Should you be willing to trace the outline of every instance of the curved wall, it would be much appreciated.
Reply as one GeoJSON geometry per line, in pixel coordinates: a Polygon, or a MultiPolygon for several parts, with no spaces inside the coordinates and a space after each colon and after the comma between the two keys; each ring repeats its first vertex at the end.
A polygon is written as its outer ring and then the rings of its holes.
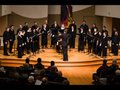
{"type": "Polygon", "coordinates": [[[2,5],[2,16],[7,15],[12,13],[10,12],[13,12],[24,17],[31,18],[43,18],[48,16],[48,5],[2,5]]]}
{"type": "Polygon", "coordinates": [[[25,17],[32,18],[43,18],[48,16],[48,5],[12,5],[11,8],[11,10],[15,13],[25,17]]]}
{"type": "Polygon", "coordinates": [[[95,8],[95,14],[101,16],[105,16],[109,17],[120,18],[120,14],[119,9],[120,11],[120,5],[96,5],[95,8]]]}

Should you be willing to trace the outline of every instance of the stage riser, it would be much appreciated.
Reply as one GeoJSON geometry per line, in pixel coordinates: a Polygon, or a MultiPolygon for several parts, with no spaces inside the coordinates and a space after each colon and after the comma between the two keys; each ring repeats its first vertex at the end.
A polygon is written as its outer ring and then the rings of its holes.
{"type": "MultiPolygon", "coordinates": [[[[55,65],[58,67],[77,67],[90,66],[102,65],[102,61],[98,61],[100,62],[92,62],[88,63],[90,62],[82,63],[77,63],[67,62],[69,63],[65,62],[61,63],[56,62],[55,65]]],[[[10,61],[5,60],[7,61],[3,60],[2,60],[2,66],[18,67],[21,66],[26,62],[22,61],[16,61],[18,62],[10,61]]],[[[47,63],[43,62],[41,63],[46,67],[50,66],[50,62],[45,62],[47,63]]],[[[108,61],[107,64],[110,65],[112,64],[112,61],[108,61]]],[[[34,65],[38,62],[30,62],[30,64],[34,65]]],[[[119,66],[120,65],[120,61],[118,61],[119,66]]]]}
{"type": "MultiPolygon", "coordinates": [[[[64,66],[62,65],[58,66],[57,64],[57,67],[80,67],[93,66],[100,66],[102,64],[96,64],[94,65],[66,65],[64,66]]],[[[13,67],[19,67],[23,65],[21,64],[22,65],[18,64],[2,64],[2,66],[13,67]]],[[[45,65],[45,67],[48,67],[50,65],[45,65]]],[[[112,64],[107,64],[110,65],[112,64]]]]}

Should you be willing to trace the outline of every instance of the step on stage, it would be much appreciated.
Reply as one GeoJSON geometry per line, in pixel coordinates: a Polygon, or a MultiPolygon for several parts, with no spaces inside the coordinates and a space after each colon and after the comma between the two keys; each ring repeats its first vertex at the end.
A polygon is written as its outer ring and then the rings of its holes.
{"type": "MultiPolygon", "coordinates": [[[[100,57],[93,54],[88,54],[86,49],[85,53],[83,52],[78,52],[77,49],[74,49],[68,50],[68,61],[63,61],[63,57],[62,53],[58,54],[60,53],[57,53],[55,49],[47,48],[49,49],[40,50],[40,52],[35,55],[33,55],[27,54],[22,57],[23,58],[18,58],[16,54],[15,56],[14,53],[9,56],[4,56],[3,54],[3,50],[0,50],[0,60],[2,61],[2,65],[5,66],[19,67],[20,66],[24,64],[25,62],[25,60],[28,56],[30,59],[30,64],[34,64],[33,65],[37,63],[37,58],[41,58],[42,60],[42,62],[46,67],[49,66],[51,61],[55,61],[56,66],[61,67],[72,67],[87,66],[101,65],[102,63],[103,58],[100,57]]],[[[109,64],[111,64],[113,58],[116,58],[119,64],[120,62],[120,56],[118,55],[119,56],[114,56],[109,54],[107,57],[108,63],[109,64]]]]}

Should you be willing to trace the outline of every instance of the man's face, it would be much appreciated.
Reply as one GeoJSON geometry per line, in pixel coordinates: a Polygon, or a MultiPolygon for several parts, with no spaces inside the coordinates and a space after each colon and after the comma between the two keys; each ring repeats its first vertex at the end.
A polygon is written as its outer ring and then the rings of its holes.
{"type": "Polygon", "coordinates": [[[13,31],[14,27],[14,26],[12,26],[11,28],[13,31]]]}
{"type": "Polygon", "coordinates": [[[26,26],[28,26],[28,23],[25,23],[26,26]]]}
{"type": "Polygon", "coordinates": [[[7,32],[9,32],[9,28],[7,28],[7,32]]]}
{"type": "Polygon", "coordinates": [[[35,22],[35,25],[37,25],[37,22],[35,22]]]}
{"type": "Polygon", "coordinates": [[[118,36],[118,32],[115,32],[115,35],[118,36]]]}
{"type": "Polygon", "coordinates": [[[86,24],[85,20],[84,22],[83,20],[83,24],[86,24]]]}
{"type": "Polygon", "coordinates": [[[73,24],[76,22],[72,21],[72,25],[73,24]]]}
{"type": "Polygon", "coordinates": [[[95,24],[93,24],[93,27],[95,27],[95,24]]]}

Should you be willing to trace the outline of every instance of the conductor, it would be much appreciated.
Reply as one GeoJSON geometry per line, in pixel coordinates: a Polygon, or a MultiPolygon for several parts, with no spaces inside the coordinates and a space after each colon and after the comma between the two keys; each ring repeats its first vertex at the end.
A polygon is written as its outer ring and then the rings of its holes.
{"type": "Polygon", "coordinates": [[[60,36],[60,37],[62,40],[62,45],[63,57],[63,61],[68,61],[68,48],[67,41],[68,37],[66,31],[64,31],[60,36]]]}

